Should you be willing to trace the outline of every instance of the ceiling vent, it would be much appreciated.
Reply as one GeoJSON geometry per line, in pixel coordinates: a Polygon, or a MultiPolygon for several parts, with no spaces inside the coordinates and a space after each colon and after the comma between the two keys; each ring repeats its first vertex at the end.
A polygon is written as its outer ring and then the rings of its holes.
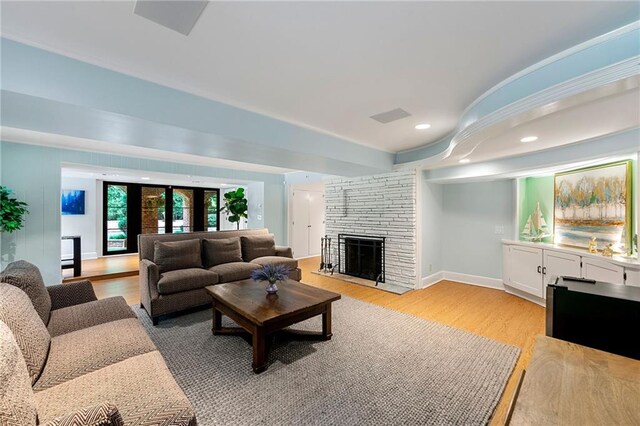
{"type": "Polygon", "coordinates": [[[411,116],[410,113],[400,108],[397,108],[392,110],[374,115],[370,117],[372,119],[381,123],[385,124],[404,118],[411,116]]]}
{"type": "Polygon", "coordinates": [[[205,0],[184,0],[180,1],[160,0],[137,0],[135,6],[134,13],[165,27],[188,36],[209,2],[205,0]]]}

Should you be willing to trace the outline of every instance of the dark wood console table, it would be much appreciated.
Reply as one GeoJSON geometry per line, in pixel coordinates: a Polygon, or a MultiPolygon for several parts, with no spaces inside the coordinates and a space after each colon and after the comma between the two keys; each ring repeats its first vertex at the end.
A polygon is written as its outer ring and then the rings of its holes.
{"type": "Polygon", "coordinates": [[[81,236],[62,236],[61,239],[64,240],[73,240],[73,255],[72,259],[62,259],[61,269],[69,269],[73,268],[73,276],[77,277],[82,275],[81,256],[81,236]]]}

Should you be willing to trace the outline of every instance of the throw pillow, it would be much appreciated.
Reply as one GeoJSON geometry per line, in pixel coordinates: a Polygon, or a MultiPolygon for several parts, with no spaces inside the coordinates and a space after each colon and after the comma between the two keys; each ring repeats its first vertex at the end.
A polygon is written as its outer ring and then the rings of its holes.
{"type": "Polygon", "coordinates": [[[204,261],[205,267],[208,268],[221,264],[236,262],[243,262],[240,239],[237,236],[232,238],[216,239],[203,239],[204,261]]]}
{"type": "Polygon", "coordinates": [[[267,256],[276,256],[275,242],[273,233],[268,235],[241,236],[242,256],[245,261],[249,262],[257,258],[267,256]]]}
{"type": "Polygon", "coordinates": [[[154,241],[154,262],[158,267],[160,273],[181,269],[194,268],[202,268],[201,249],[201,244],[199,239],[193,239],[184,241],[166,242],[154,241]]]}

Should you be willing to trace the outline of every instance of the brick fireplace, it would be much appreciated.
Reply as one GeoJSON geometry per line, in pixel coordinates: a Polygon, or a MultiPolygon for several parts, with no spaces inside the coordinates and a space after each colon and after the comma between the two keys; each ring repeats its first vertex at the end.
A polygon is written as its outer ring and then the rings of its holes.
{"type": "Polygon", "coordinates": [[[332,254],[335,261],[339,259],[338,266],[341,273],[357,276],[375,281],[380,272],[371,268],[371,261],[382,260],[384,265],[384,283],[411,288],[416,288],[418,277],[417,193],[418,173],[413,170],[378,175],[353,178],[336,178],[325,181],[325,225],[327,235],[335,241],[339,241],[339,234],[343,234],[344,244],[332,254]],[[355,240],[384,241],[384,249],[360,244],[360,252],[355,257],[345,258],[344,248],[348,237],[356,248],[355,240]],[[362,264],[368,253],[373,256],[362,264]],[[347,269],[353,269],[350,274],[347,269]]]}

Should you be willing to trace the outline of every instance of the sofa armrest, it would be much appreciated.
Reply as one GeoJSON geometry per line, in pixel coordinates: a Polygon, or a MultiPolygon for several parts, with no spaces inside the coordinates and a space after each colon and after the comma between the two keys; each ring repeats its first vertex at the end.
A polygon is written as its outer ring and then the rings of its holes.
{"type": "Polygon", "coordinates": [[[55,418],[41,425],[42,426],[124,426],[124,422],[117,408],[113,405],[109,403],[103,403],[103,404],[91,406],[79,409],[66,415],[55,418]]]}
{"type": "Polygon", "coordinates": [[[89,280],[84,280],[65,284],[61,284],[47,287],[47,289],[51,299],[51,310],[55,310],[97,300],[92,284],[89,280]]]}
{"type": "Polygon", "coordinates": [[[145,306],[149,311],[151,308],[151,300],[157,299],[159,294],[158,293],[157,286],[160,274],[159,271],[159,267],[153,262],[147,259],[141,259],[139,266],[139,275],[141,304],[145,306]]]}
{"type": "Polygon", "coordinates": [[[275,248],[276,252],[276,256],[291,258],[293,258],[293,255],[292,250],[290,247],[280,246],[276,246],[275,248]]]}

